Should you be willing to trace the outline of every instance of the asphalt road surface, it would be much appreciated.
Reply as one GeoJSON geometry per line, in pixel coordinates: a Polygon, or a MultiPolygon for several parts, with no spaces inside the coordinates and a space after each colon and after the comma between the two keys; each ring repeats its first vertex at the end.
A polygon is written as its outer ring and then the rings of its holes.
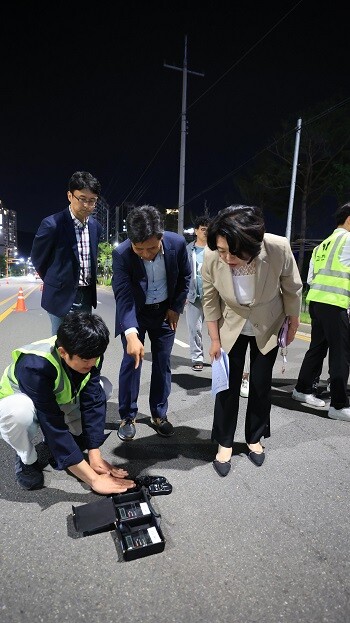
{"type": "MultiPolygon", "coordinates": [[[[121,442],[116,433],[118,425],[117,383],[121,354],[120,340],[114,338],[114,299],[110,288],[99,288],[97,310],[111,330],[111,341],[106,354],[103,372],[113,383],[114,391],[108,405],[106,432],[112,432],[101,450],[107,459],[128,469],[130,475],[149,474],[166,476],[174,488],[170,495],[153,498],[153,505],[161,515],[161,525],[166,541],[164,552],[127,562],[123,559],[113,530],[85,537],[74,531],[71,508],[102,499],[68,473],[45,468],[45,489],[26,493],[14,481],[14,451],[1,440],[0,519],[1,523],[0,552],[1,564],[0,623],[81,623],[289,623],[350,623],[349,516],[349,423],[328,419],[327,408],[317,409],[293,401],[290,396],[309,340],[307,328],[303,326],[289,349],[286,370],[282,375],[282,358],[278,356],[274,371],[270,439],[266,440],[266,459],[262,468],[257,468],[247,459],[244,441],[244,414],[246,399],[241,399],[240,414],[231,472],[226,478],[220,478],[211,466],[217,448],[210,440],[213,409],[209,357],[202,372],[191,371],[185,316],[181,317],[172,356],[173,377],[168,416],[176,430],[174,437],[163,439],[151,427],[148,403],[151,361],[148,342],[142,373],[136,438],[130,442],[121,442]]],[[[0,279],[0,372],[10,363],[10,353],[13,348],[50,335],[48,315],[40,307],[41,283],[11,278],[8,283],[0,279]],[[25,311],[16,311],[19,287],[23,288],[25,311]]],[[[327,366],[325,362],[322,379],[327,379],[327,366]]]]}

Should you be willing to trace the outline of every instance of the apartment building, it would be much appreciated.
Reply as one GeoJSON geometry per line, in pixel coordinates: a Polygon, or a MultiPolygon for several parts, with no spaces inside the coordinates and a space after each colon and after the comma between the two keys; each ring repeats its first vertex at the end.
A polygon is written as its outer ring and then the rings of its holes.
{"type": "Polygon", "coordinates": [[[13,210],[7,210],[3,203],[0,199],[0,255],[6,255],[14,257],[17,251],[17,213],[13,210]]]}

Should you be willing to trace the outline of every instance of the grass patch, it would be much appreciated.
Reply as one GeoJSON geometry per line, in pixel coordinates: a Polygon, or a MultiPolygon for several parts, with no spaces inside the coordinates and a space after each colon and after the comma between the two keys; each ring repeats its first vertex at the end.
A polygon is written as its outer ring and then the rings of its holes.
{"type": "Polygon", "coordinates": [[[308,312],[301,312],[300,315],[300,322],[302,323],[311,324],[311,320],[310,316],[308,312]]]}

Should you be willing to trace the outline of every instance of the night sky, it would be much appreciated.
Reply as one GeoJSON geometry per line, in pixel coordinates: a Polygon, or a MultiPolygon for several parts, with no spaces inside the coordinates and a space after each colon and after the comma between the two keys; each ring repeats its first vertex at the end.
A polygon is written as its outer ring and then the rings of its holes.
{"type": "MultiPolygon", "coordinates": [[[[18,211],[18,230],[34,233],[43,217],[67,207],[67,182],[75,170],[88,170],[101,181],[104,197],[112,208],[121,202],[148,203],[162,207],[176,207],[178,200],[182,87],[182,72],[164,68],[164,62],[182,68],[184,53],[184,37],[188,36],[188,70],[204,73],[204,77],[188,75],[187,102],[188,131],[186,149],[185,224],[207,206],[212,215],[227,204],[227,196],[232,197],[233,185],[228,173],[240,169],[269,143],[285,118],[297,118],[310,106],[339,95],[339,101],[349,96],[349,44],[346,30],[350,11],[337,2],[327,5],[308,0],[276,2],[216,2],[206,9],[203,2],[153,2],[99,2],[90,7],[80,2],[43,3],[15,2],[1,8],[2,87],[0,125],[0,198],[7,208],[18,211]]],[[[284,234],[286,222],[272,224],[276,233],[284,234]]]]}

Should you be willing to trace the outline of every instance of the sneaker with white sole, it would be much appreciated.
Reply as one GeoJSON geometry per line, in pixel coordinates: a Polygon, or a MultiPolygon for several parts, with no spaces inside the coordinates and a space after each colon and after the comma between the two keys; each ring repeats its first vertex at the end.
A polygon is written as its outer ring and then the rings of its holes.
{"type": "Polygon", "coordinates": [[[336,419],[350,422],[350,407],[340,409],[336,409],[330,405],[328,413],[329,418],[334,419],[336,419]]]}
{"type": "Polygon", "coordinates": [[[307,394],[300,392],[298,392],[295,388],[292,393],[292,398],[295,400],[317,407],[324,407],[326,403],[312,394],[307,394]]]}
{"type": "Polygon", "coordinates": [[[240,396],[243,397],[248,398],[249,392],[249,383],[248,379],[243,378],[241,384],[240,392],[240,396]]]}

